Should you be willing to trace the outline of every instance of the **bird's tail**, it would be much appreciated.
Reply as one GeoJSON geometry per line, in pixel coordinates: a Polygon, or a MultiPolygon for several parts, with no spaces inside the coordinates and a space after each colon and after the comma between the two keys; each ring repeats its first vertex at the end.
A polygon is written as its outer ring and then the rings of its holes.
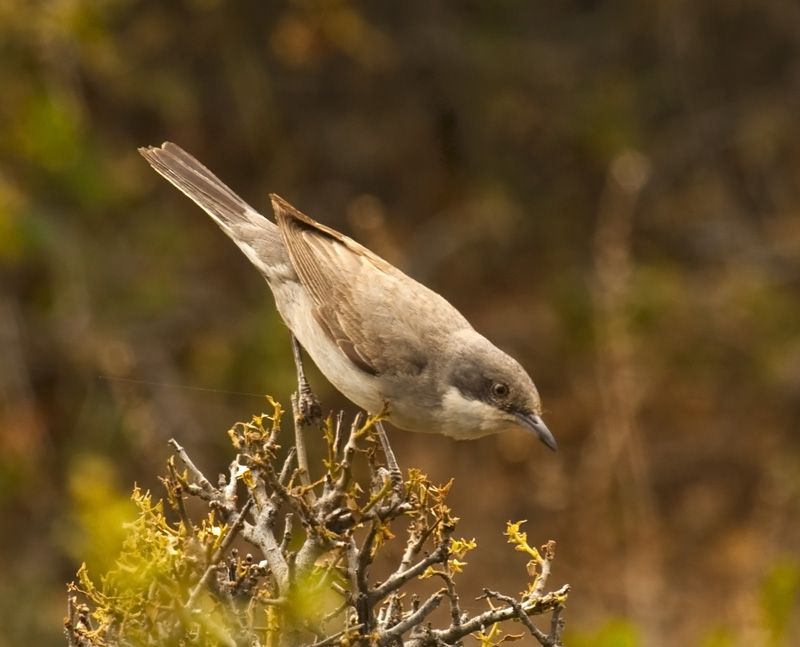
{"type": "Polygon", "coordinates": [[[271,268],[286,263],[288,259],[277,226],[250,206],[198,160],[174,143],[166,142],[159,147],[143,147],[138,150],[156,171],[203,209],[243,251],[257,267],[269,277],[271,268]]]}

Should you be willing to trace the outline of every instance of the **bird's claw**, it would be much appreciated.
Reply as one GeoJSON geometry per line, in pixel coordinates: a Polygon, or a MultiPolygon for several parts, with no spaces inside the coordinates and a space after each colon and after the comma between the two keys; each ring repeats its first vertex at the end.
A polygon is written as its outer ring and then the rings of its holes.
{"type": "Polygon", "coordinates": [[[297,422],[304,426],[319,423],[322,419],[322,409],[321,404],[307,382],[300,385],[299,390],[292,396],[296,404],[295,409],[295,417],[297,422]]]}

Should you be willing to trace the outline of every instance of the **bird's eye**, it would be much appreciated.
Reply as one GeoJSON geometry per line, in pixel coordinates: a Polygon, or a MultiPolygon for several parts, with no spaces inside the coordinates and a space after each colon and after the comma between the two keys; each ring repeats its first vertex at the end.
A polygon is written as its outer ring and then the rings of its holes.
{"type": "Polygon", "coordinates": [[[508,396],[509,392],[509,388],[507,384],[497,382],[492,385],[491,389],[494,396],[498,398],[504,398],[508,396]]]}

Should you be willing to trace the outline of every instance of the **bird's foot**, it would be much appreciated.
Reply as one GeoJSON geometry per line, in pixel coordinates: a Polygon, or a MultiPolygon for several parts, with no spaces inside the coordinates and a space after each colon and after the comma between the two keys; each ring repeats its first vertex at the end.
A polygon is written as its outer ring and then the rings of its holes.
{"type": "Polygon", "coordinates": [[[311,389],[309,384],[305,376],[300,345],[296,338],[292,334],[292,346],[297,375],[298,385],[298,390],[292,397],[292,402],[294,411],[295,421],[302,426],[321,423],[322,419],[322,409],[319,401],[311,389]]]}
{"type": "Polygon", "coordinates": [[[295,419],[298,423],[304,426],[321,423],[322,417],[322,410],[321,403],[311,389],[307,382],[304,379],[300,384],[297,392],[292,397],[295,419]]]}

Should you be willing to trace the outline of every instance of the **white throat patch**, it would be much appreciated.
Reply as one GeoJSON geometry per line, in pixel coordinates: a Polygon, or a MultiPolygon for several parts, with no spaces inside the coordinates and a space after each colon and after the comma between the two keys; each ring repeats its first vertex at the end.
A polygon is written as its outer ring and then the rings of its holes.
{"type": "Polygon", "coordinates": [[[449,386],[442,400],[439,415],[442,433],[451,437],[459,439],[471,439],[502,432],[518,427],[516,421],[508,414],[482,401],[465,398],[461,392],[455,387],[449,386]]]}

